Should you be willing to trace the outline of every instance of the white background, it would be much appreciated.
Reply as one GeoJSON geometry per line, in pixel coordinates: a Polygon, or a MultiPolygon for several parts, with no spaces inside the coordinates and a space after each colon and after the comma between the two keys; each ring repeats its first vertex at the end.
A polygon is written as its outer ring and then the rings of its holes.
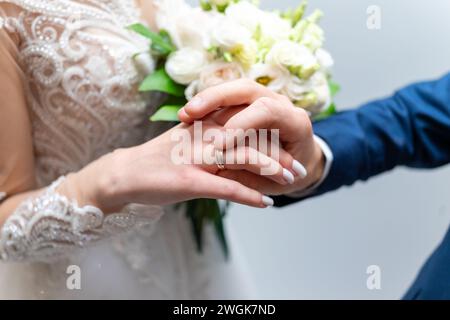
{"type": "MultiPolygon", "coordinates": [[[[234,205],[228,221],[229,226],[237,235],[237,241],[248,260],[261,298],[364,299],[396,299],[402,296],[411,283],[422,264],[442,238],[450,222],[450,167],[429,171],[415,171],[401,168],[373,179],[369,183],[356,185],[322,197],[282,209],[256,210],[234,205]],[[366,287],[366,267],[374,263],[382,268],[382,291],[369,291],[366,287]]],[[[450,2],[446,0],[423,1],[419,0],[402,1],[398,0],[315,0],[310,2],[310,8],[319,7],[326,13],[322,23],[327,35],[326,46],[333,54],[336,61],[335,78],[343,87],[337,101],[339,109],[355,107],[369,100],[391,94],[396,89],[413,81],[436,78],[450,70],[450,2]],[[366,8],[374,3],[382,8],[382,30],[370,32],[366,27],[366,8]]],[[[262,0],[265,8],[285,8],[296,5],[297,1],[262,0]]]]}

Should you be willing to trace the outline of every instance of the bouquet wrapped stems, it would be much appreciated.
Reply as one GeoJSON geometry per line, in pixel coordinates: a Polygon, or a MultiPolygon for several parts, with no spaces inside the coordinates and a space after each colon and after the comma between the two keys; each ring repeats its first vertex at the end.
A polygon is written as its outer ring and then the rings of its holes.
{"type": "Polygon", "coordinates": [[[198,251],[203,252],[203,232],[205,224],[212,223],[216,233],[218,241],[219,241],[226,259],[229,255],[229,250],[226,237],[223,218],[225,217],[229,204],[229,202],[221,203],[217,200],[213,199],[195,199],[182,204],[186,207],[186,216],[190,219],[194,236],[198,251]]]}

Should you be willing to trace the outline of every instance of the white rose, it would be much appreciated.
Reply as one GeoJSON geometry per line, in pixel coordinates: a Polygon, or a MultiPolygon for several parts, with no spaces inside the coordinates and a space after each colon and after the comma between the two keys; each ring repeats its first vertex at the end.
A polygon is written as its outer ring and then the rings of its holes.
{"type": "Polygon", "coordinates": [[[301,100],[306,93],[310,90],[310,86],[306,83],[306,81],[300,79],[296,76],[291,75],[290,79],[287,84],[283,90],[283,94],[285,94],[290,100],[295,102],[296,101],[301,100]]]}
{"type": "Polygon", "coordinates": [[[302,106],[313,114],[317,114],[324,108],[329,106],[331,102],[331,96],[326,75],[320,72],[316,72],[310,79],[306,81],[302,80],[295,76],[291,76],[290,80],[282,92],[298,105],[302,106]]]}
{"type": "Polygon", "coordinates": [[[259,16],[259,21],[261,29],[262,36],[267,39],[267,38],[271,39],[275,41],[286,40],[288,39],[291,32],[291,24],[288,20],[284,19],[278,14],[274,12],[270,12],[262,11],[259,16]]]}
{"type": "Polygon", "coordinates": [[[172,79],[178,83],[185,85],[187,85],[198,78],[202,69],[207,62],[204,52],[200,51],[190,48],[183,48],[177,51],[170,55],[167,62],[165,67],[167,72],[172,79]]]}
{"type": "Polygon", "coordinates": [[[262,12],[258,7],[251,3],[247,1],[241,1],[236,3],[232,4],[226,9],[225,14],[226,16],[240,25],[243,26],[253,33],[256,29],[260,23],[261,13],[262,12]]]}
{"type": "Polygon", "coordinates": [[[241,66],[237,63],[228,63],[220,61],[216,61],[204,68],[203,69],[200,74],[200,77],[197,89],[197,93],[208,88],[214,86],[227,82],[243,78],[244,74],[241,66]]]}
{"type": "Polygon", "coordinates": [[[185,14],[194,9],[188,5],[184,0],[165,0],[163,1],[155,1],[156,10],[156,14],[155,19],[157,25],[159,29],[163,29],[170,32],[174,27],[173,25],[185,14]]]}
{"type": "Polygon", "coordinates": [[[318,61],[322,69],[322,70],[327,71],[334,65],[334,61],[332,57],[329,52],[323,49],[319,48],[316,52],[315,54],[318,61]]]}
{"type": "Polygon", "coordinates": [[[260,63],[253,65],[249,71],[247,77],[259,83],[264,85],[274,92],[280,93],[290,80],[290,75],[288,71],[284,68],[277,67],[277,66],[260,63]]]}
{"type": "Polygon", "coordinates": [[[314,67],[318,64],[317,59],[309,49],[292,41],[285,40],[276,43],[271,49],[266,57],[266,61],[270,64],[287,67],[300,67],[307,69],[314,67]]]}
{"type": "Polygon", "coordinates": [[[159,5],[156,17],[156,22],[158,29],[167,31],[171,37],[173,42],[177,48],[187,47],[192,47],[200,50],[210,46],[209,30],[210,30],[214,21],[214,15],[205,12],[198,8],[193,8],[187,5],[184,1],[170,0],[160,2],[159,5]]]}
{"type": "Polygon", "coordinates": [[[317,96],[317,103],[311,111],[314,113],[318,113],[323,109],[328,107],[331,103],[331,94],[328,82],[327,76],[321,72],[317,72],[311,77],[310,81],[314,92],[317,96]]]}
{"type": "Polygon", "coordinates": [[[243,45],[251,40],[252,34],[248,29],[240,25],[232,19],[223,17],[225,18],[217,19],[216,23],[213,28],[212,33],[213,43],[226,50],[230,50],[234,49],[239,46],[243,45]]]}

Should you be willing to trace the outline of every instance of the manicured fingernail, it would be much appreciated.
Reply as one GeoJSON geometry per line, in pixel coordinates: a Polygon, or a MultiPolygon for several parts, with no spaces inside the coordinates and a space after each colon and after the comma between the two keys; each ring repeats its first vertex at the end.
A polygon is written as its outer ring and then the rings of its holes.
{"type": "Polygon", "coordinates": [[[271,198],[267,196],[263,196],[262,199],[263,204],[268,207],[272,207],[274,204],[274,200],[271,198]]]}
{"type": "Polygon", "coordinates": [[[305,178],[307,175],[307,171],[306,169],[299,161],[295,160],[293,162],[293,169],[301,178],[305,178]]]}
{"type": "Polygon", "coordinates": [[[178,117],[180,118],[187,117],[187,115],[184,109],[185,108],[181,108],[178,112],[178,117]]]}
{"type": "Polygon", "coordinates": [[[190,107],[197,108],[201,106],[202,106],[203,102],[203,100],[199,97],[195,97],[191,100],[190,100],[188,104],[190,107]]]}
{"type": "Polygon", "coordinates": [[[288,170],[284,168],[283,169],[283,177],[289,184],[293,184],[295,181],[294,175],[288,170]]]}

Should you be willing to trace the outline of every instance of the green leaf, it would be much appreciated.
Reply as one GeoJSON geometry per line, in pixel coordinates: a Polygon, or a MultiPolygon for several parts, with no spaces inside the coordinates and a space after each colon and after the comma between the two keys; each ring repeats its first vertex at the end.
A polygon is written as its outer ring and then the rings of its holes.
{"type": "Polygon", "coordinates": [[[317,115],[313,118],[313,121],[319,121],[327,118],[331,116],[337,112],[336,107],[336,106],[333,102],[328,108],[317,115]]]}
{"type": "Polygon", "coordinates": [[[210,11],[212,10],[212,6],[210,2],[205,0],[200,0],[200,6],[202,9],[202,10],[206,11],[210,11]]]}
{"type": "Polygon", "coordinates": [[[174,121],[179,122],[178,116],[178,112],[182,107],[182,105],[165,105],[161,107],[160,107],[154,115],[150,117],[151,122],[164,121],[174,121]]]}
{"type": "Polygon", "coordinates": [[[202,254],[203,246],[203,218],[201,214],[203,210],[202,205],[202,199],[197,200],[191,200],[186,203],[186,213],[191,222],[192,229],[198,252],[202,254]]]}
{"type": "Polygon", "coordinates": [[[177,97],[184,97],[185,87],[173,81],[170,77],[166,72],[164,68],[161,68],[156,71],[148,76],[147,76],[140,86],[138,90],[142,92],[151,91],[158,91],[167,93],[173,95],[177,97]]]}
{"type": "Polygon", "coordinates": [[[223,57],[225,61],[230,63],[231,62],[233,61],[233,55],[229,52],[224,52],[223,57]]]}
{"type": "Polygon", "coordinates": [[[329,82],[329,86],[330,92],[332,97],[336,96],[336,95],[341,89],[340,85],[337,83],[330,80],[329,82]]]}
{"type": "Polygon", "coordinates": [[[183,105],[186,105],[188,101],[184,96],[182,97],[178,97],[171,95],[164,101],[164,105],[185,106],[183,105]]]}
{"type": "Polygon", "coordinates": [[[167,33],[163,34],[159,34],[152,31],[148,28],[142,24],[138,23],[129,26],[128,29],[129,29],[151,40],[152,42],[152,48],[162,54],[167,55],[176,50],[171,41],[167,33]]]}
{"type": "Polygon", "coordinates": [[[221,207],[219,201],[214,199],[197,199],[186,202],[186,214],[191,222],[191,225],[195,242],[199,253],[202,253],[203,247],[203,242],[204,228],[207,223],[212,223],[226,259],[229,257],[229,249],[226,237],[225,228],[223,222],[224,215],[228,207],[228,202],[225,206],[221,207]]]}
{"type": "Polygon", "coordinates": [[[211,212],[213,216],[212,218],[216,232],[217,237],[222,248],[225,258],[226,259],[230,258],[229,257],[229,250],[226,236],[225,232],[225,228],[223,223],[223,219],[225,214],[226,209],[222,210],[221,209],[218,200],[210,199],[209,200],[209,204],[211,212]]]}

